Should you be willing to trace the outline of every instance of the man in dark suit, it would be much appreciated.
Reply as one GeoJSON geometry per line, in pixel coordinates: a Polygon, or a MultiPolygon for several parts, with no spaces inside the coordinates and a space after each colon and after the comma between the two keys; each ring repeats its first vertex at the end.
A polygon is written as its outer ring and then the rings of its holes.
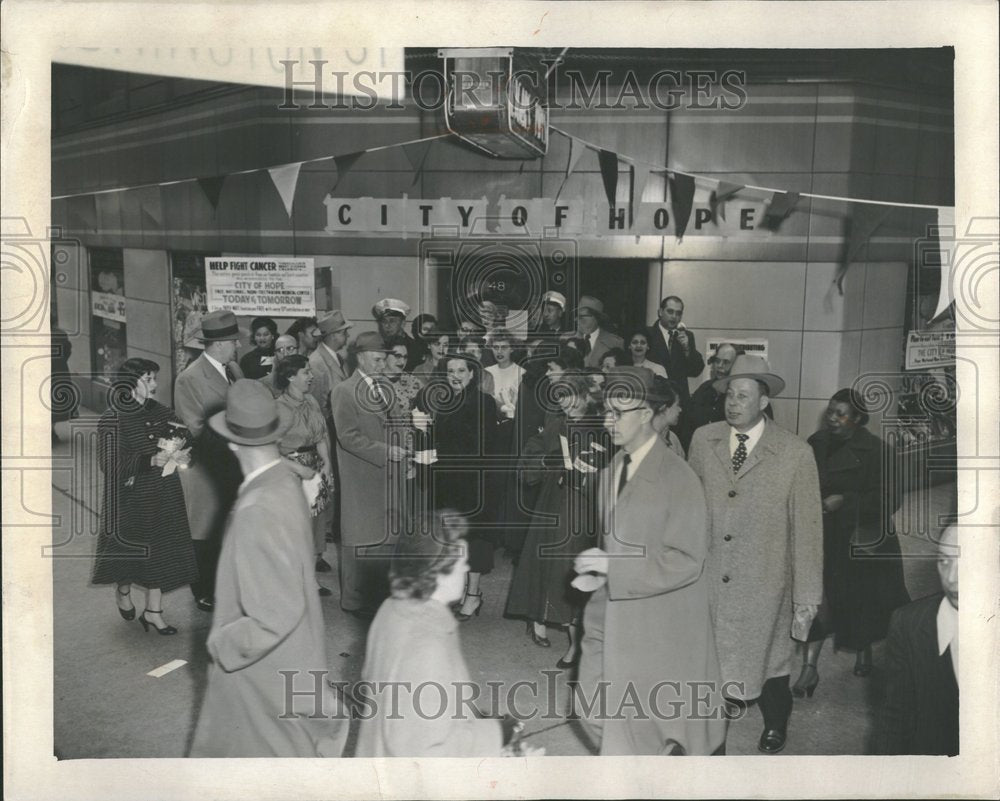
{"type": "Polygon", "coordinates": [[[943,592],[913,602],[896,610],[891,619],[886,645],[886,695],[879,722],[877,753],[894,755],[957,755],[959,751],[959,689],[956,681],[958,657],[958,592],[957,527],[952,525],[943,532],[938,548],[938,570],[943,592]]]}
{"type": "Polygon", "coordinates": [[[578,336],[583,339],[584,367],[600,368],[602,359],[607,352],[615,348],[623,348],[623,338],[605,330],[609,320],[604,313],[604,303],[595,297],[585,295],[580,297],[576,312],[578,336]]]}
{"type": "Polygon", "coordinates": [[[201,322],[201,330],[196,336],[204,345],[204,352],[177,377],[174,394],[175,410],[194,438],[191,467],[181,473],[189,522],[200,579],[191,585],[199,610],[212,611],[214,603],[215,569],[225,521],[241,479],[237,462],[223,440],[205,423],[211,416],[224,408],[229,385],[237,378],[235,358],[241,333],[234,313],[225,309],[204,315],[201,322]]]}
{"type": "Polygon", "coordinates": [[[648,328],[648,340],[650,348],[646,358],[663,365],[681,401],[683,408],[687,409],[690,395],[687,378],[699,376],[704,368],[704,358],[697,350],[694,334],[688,331],[682,322],[684,302],[678,296],[668,296],[660,302],[657,321],[648,328]]]}

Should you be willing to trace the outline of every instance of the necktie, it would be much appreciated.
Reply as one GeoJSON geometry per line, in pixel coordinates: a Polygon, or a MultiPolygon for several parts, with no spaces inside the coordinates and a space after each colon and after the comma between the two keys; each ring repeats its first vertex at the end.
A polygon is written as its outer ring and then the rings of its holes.
{"type": "Polygon", "coordinates": [[[631,461],[630,455],[626,453],[623,460],[623,464],[618,483],[617,491],[617,495],[620,496],[627,482],[628,467],[631,461]]]}
{"type": "Polygon", "coordinates": [[[589,335],[584,337],[583,349],[582,351],[585,357],[591,353],[591,343],[589,335]]]}
{"type": "Polygon", "coordinates": [[[738,445],[732,457],[733,470],[735,474],[740,470],[748,455],[748,453],[745,442],[749,439],[749,434],[737,433],[736,436],[738,441],[738,445]]]}

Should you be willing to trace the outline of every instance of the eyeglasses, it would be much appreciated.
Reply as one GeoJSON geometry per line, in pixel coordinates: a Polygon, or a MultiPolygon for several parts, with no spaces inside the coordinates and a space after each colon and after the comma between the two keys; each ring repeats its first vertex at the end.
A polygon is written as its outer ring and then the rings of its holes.
{"type": "Polygon", "coordinates": [[[621,420],[624,415],[628,413],[645,409],[647,407],[635,407],[627,409],[621,410],[610,408],[605,411],[605,417],[610,416],[617,421],[621,420]]]}

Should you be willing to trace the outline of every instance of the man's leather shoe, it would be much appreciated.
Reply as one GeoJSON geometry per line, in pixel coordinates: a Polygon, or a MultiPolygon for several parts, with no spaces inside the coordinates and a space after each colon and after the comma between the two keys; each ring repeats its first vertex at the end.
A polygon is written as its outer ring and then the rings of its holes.
{"type": "Polygon", "coordinates": [[[214,609],[214,599],[206,597],[196,599],[196,605],[199,610],[207,612],[212,612],[214,609]]]}
{"type": "Polygon", "coordinates": [[[332,568],[330,564],[325,561],[326,560],[321,557],[317,559],[315,566],[315,570],[318,572],[331,572],[332,568]]]}
{"type": "Polygon", "coordinates": [[[758,750],[764,753],[771,754],[775,754],[781,752],[785,746],[787,733],[785,730],[773,729],[766,729],[761,736],[758,745],[758,750]]]}
{"type": "Polygon", "coordinates": [[[318,588],[318,592],[321,597],[328,597],[332,595],[332,591],[328,588],[320,586],[318,588]]]}

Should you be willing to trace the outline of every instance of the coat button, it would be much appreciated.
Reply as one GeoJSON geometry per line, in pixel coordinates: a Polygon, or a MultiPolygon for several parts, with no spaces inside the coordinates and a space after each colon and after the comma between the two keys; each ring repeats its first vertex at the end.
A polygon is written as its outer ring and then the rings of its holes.
{"type": "Polygon", "coordinates": [[[728,493],[728,497],[732,498],[736,496],[737,494],[738,493],[734,490],[730,490],[728,493]]]}
{"type": "Polygon", "coordinates": [[[730,577],[728,575],[724,575],[722,578],[722,582],[724,583],[728,583],[730,581],[730,577]]]}
{"type": "Polygon", "coordinates": [[[728,542],[732,540],[732,536],[728,534],[723,537],[724,541],[728,542]]]}
{"type": "Polygon", "coordinates": [[[154,440],[154,435],[150,434],[149,436],[148,434],[148,439],[152,440],[153,438],[154,440]]]}

